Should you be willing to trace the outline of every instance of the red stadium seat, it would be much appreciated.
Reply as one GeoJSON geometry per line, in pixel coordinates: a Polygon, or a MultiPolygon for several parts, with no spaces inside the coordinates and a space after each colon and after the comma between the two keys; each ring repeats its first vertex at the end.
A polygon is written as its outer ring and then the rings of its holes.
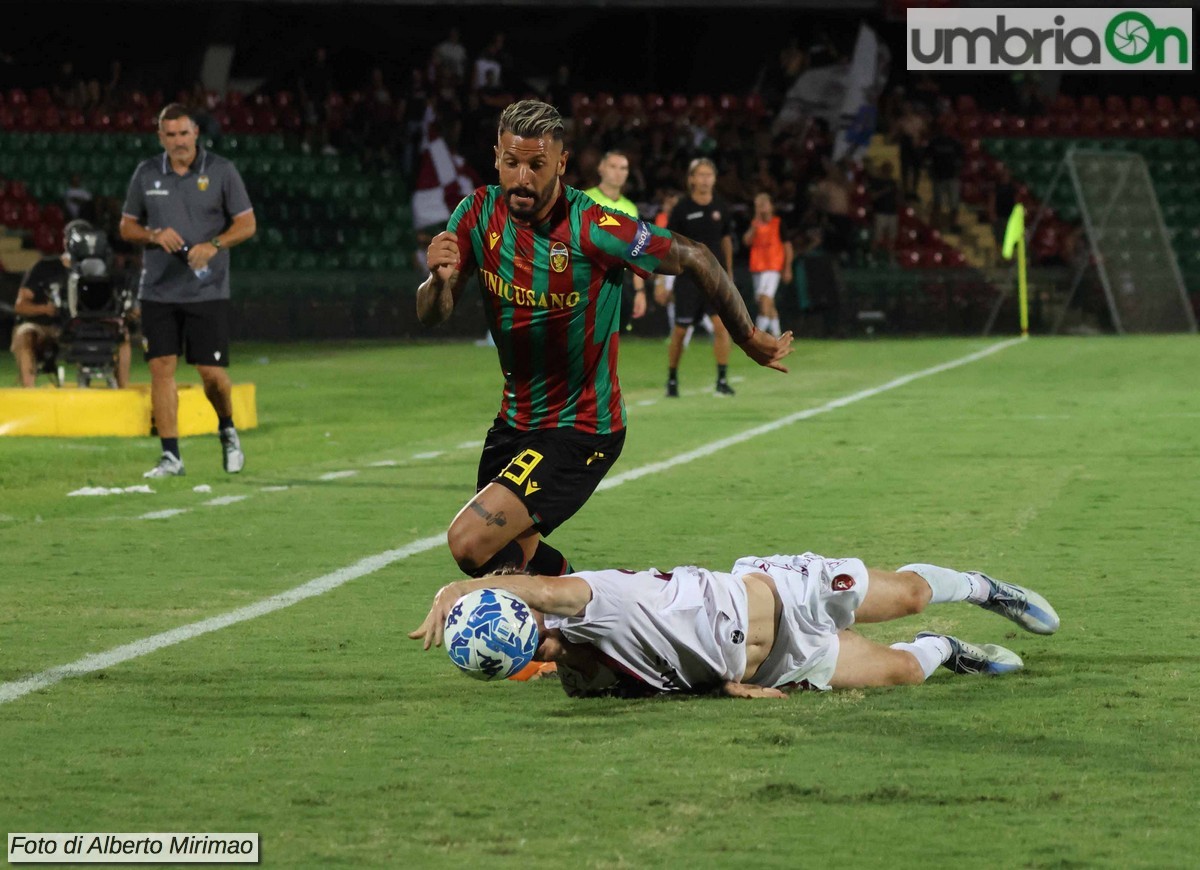
{"type": "Polygon", "coordinates": [[[1147,98],[1139,96],[1130,98],[1129,105],[1129,109],[1131,113],[1146,114],[1152,111],[1151,103],[1147,98]]]}
{"type": "Polygon", "coordinates": [[[117,131],[124,132],[133,132],[138,130],[138,124],[134,114],[129,111],[123,110],[117,112],[113,120],[113,126],[117,131]]]}
{"type": "Polygon", "coordinates": [[[1176,107],[1171,97],[1167,95],[1159,95],[1155,97],[1154,106],[1154,110],[1162,114],[1173,115],[1176,111],[1176,107]]]}
{"type": "Polygon", "coordinates": [[[10,106],[14,107],[25,106],[30,102],[27,94],[22,88],[11,88],[8,92],[8,97],[7,101],[10,106]]]}
{"type": "Polygon", "coordinates": [[[736,114],[741,112],[743,107],[742,102],[736,95],[727,93],[720,95],[717,101],[717,105],[722,114],[727,115],[736,114]]]}
{"type": "Polygon", "coordinates": [[[29,198],[28,190],[24,182],[16,179],[8,181],[8,189],[7,198],[20,206],[23,202],[29,198]]]}
{"type": "Polygon", "coordinates": [[[602,92],[596,94],[593,100],[593,104],[600,112],[606,112],[616,107],[616,98],[610,93],[602,92]]]}
{"type": "Polygon", "coordinates": [[[1085,113],[1100,114],[1103,110],[1100,99],[1095,96],[1086,96],[1081,98],[1080,103],[1080,110],[1085,113]]]}
{"type": "Polygon", "coordinates": [[[56,251],[61,251],[61,242],[58,238],[60,234],[50,225],[42,223],[34,227],[32,231],[32,241],[35,248],[46,254],[50,254],[56,251]]]}
{"type": "Polygon", "coordinates": [[[51,106],[43,106],[38,111],[38,121],[37,125],[39,129],[50,132],[54,132],[59,131],[62,127],[62,116],[58,108],[51,106]]]}
{"type": "Polygon", "coordinates": [[[973,96],[968,94],[963,94],[956,97],[955,102],[955,109],[957,113],[962,114],[976,113],[978,109],[976,102],[973,96]]]}
{"type": "Polygon", "coordinates": [[[277,108],[282,110],[295,107],[295,96],[291,91],[283,90],[275,94],[275,104],[277,108]]]}
{"type": "Polygon", "coordinates": [[[766,114],[766,106],[761,96],[756,93],[751,93],[746,96],[744,103],[744,110],[747,115],[752,118],[759,118],[766,114]]]}
{"type": "Polygon", "coordinates": [[[42,208],[41,215],[42,222],[54,226],[62,226],[65,221],[65,216],[61,207],[55,204],[48,204],[42,208]]]}
{"type": "Polygon", "coordinates": [[[669,97],[667,104],[668,108],[675,117],[683,114],[687,111],[689,105],[689,101],[687,97],[681,94],[674,94],[669,97]]]}
{"type": "Polygon", "coordinates": [[[713,115],[715,108],[714,102],[711,96],[705,94],[701,94],[693,97],[690,102],[690,108],[693,113],[700,118],[705,120],[709,118],[713,115]]]}
{"type": "Polygon", "coordinates": [[[1128,112],[1128,108],[1123,97],[1112,95],[1106,98],[1104,104],[1104,109],[1107,114],[1124,114],[1128,112]]]}
{"type": "Polygon", "coordinates": [[[1029,131],[1032,135],[1039,136],[1048,136],[1053,134],[1054,128],[1054,122],[1052,117],[1043,115],[1039,115],[1034,117],[1030,122],[1029,131]]]}
{"type": "Polygon", "coordinates": [[[21,215],[21,203],[11,200],[0,201],[0,224],[10,227],[15,228],[19,226],[21,215]]]}
{"type": "Polygon", "coordinates": [[[1073,97],[1063,94],[1059,94],[1052,105],[1052,111],[1057,114],[1077,111],[1077,107],[1076,102],[1073,97]]]}
{"type": "Polygon", "coordinates": [[[40,108],[44,108],[53,105],[53,103],[49,89],[44,87],[38,87],[31,90],[29,104],[40,108]]]}
{"type": "Polygon", "coordinates": [[[19,225],[25,229],[32,230],[41,222],[41,211],[39,206],[34,200],[26,200],[20,204],[20,212],[19,225]]]}
{"type": "Polygon", "coordinates": [[[63,119],[63,125],[73,132],[83,132],[89,129],[90,125],[87,116],[82,110],[76,109],[69,109],[64,112],[63,119]]]}

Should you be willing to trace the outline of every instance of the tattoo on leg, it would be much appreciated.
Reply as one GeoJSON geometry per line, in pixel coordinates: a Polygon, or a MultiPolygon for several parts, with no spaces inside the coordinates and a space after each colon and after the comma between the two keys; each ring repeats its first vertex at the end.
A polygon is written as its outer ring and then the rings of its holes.
{"type": "Polygon", "coordinates": [[[490,512],[476,501],[472,501],[469,506],[474,512],[486,521],[486,525],[490,526],[494,525],[501,526],[505,526],[507,521],[504,511],[499,511],[494,514],[490,512]]]}

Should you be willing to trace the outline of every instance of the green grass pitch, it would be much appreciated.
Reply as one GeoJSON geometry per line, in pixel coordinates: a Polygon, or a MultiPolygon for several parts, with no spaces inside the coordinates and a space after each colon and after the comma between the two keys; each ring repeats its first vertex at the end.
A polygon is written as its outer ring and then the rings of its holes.
{"type": "MultiPolygon", "coordinates": [[[[81,486],[134,486],[158,456],[156,440],[0,438],[0,682],[5,684],[244,607],[358,564],[357,576],[323,595],[0,702],[0,820],[5,831],[260,831],[265,866],[908,867],[1194,867],[1199,858],[1200,595],[1197,591],[1200,454],[1200,347],[1194,337],[1033,339],[601,491],[551,539],[580,568],[704,565],[725,570],[738,555],[810,550],[892,568],[914,559],[985,571],[1043,591],[1063,617],[1058,635],[1038,638],[965,604],[865,630],[890,643],[928,627],[1013,647],[1027,661],[1024,673],[995,680],[957,678],[942,670],[922,687],[741,702],[717,698],[569,701],[556,683],[481,685],[458,674],[441,651],[426,654],[405,637],[456,570],[444,546],[427,545],[404,559],[393,551],[440,534],[472,490],[478,446],[500,400],[495,351],[465,343],[237,346],[233,377],[257,384],[261,428],[245,433],[246,472],[224,475],[215,436],[183,441],[188,477],[153,482],[154,494],[67,498],[81,486]]],[[[627,342],[620,366],[630,417],[629,439],[612,477],[990,347],[996,341],[942,339],[802,344],[786,377],[734,358],[735,399],[715,398],[711,349],[694,343],[681,365],[682,400],[662,399],[666,347],[659,341],[627,342]]],[[[0,381],[15,378],[6,355],[0,381]]]]}

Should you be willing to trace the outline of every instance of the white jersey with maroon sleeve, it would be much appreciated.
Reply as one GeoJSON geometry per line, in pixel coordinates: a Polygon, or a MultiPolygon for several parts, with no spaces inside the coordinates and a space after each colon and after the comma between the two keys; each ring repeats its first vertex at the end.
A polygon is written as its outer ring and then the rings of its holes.
{"type": "Polygon", "coordinates": [[[636,572],[613,570],[575,573],[589,584],[593,597],[581,615],[573,617],[545,616],[546,628],[561,630],[568,641],[595,645],[613,664],[655,689],[666,692],[706,689],[728,680],[740,680],[746,666],[747,601],[744,583],[730,574],[719,574],[688,565],[666,573],[651,570],[636,572]]]}

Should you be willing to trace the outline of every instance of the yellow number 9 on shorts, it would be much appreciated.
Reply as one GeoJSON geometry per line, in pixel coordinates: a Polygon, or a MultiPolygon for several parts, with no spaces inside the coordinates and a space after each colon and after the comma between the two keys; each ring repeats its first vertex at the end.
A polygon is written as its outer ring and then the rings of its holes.
{"type": "Polygon", "coordinates": [[[513,458],[501,475],[519,485],[523,485],[536,466],[544,459],[543,454],[531,449],[526,449],[513,458]]]}

